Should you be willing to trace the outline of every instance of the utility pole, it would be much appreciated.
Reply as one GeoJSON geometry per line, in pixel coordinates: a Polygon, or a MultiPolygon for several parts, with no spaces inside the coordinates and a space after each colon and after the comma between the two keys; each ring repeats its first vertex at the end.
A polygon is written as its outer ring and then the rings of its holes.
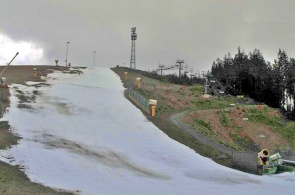
{"type": "Polygon", "coordinates": [[[66,68],[68,65],[67,61],[68,53],[68,44],[71,42],[67,42],[67,47],[66,58],[65,63],[66,61],[66,68]]]}

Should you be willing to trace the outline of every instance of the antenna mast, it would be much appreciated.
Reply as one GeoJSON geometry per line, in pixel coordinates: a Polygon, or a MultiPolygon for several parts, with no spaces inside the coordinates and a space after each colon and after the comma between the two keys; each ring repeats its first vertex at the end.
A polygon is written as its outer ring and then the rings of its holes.
{"type": "Polygon", "coordinates": [[[137,38],[136,27],[132,27],[131,30],[131,38],[132,42],[131,53],[130,68],[132,69],[136,69],[136,60],[135,45],[135,41],[137,38]]]}

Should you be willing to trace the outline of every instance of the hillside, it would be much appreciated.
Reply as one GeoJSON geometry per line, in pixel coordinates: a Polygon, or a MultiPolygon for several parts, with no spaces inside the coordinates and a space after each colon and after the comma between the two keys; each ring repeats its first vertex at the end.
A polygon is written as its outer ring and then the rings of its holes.
{"type": "Polygon", "coordinates": [[[271,153],[280,151],[284,158],[295,159],[293,154],[295,147],[293,137],[294,137],[295,122],[289,122],[283,125],[282,122],[282,116],[278,110],[264,105],[256,105],[250,101],[233,98],[224,100],[212,98],[206,99],[203,97],[204,87],[200,85],[194,86],[190,86],[178,85],[164,82],[145,76],[147,73],[122,67],[118,67],[113,69],[121,78],[125,87],[128,87],[133,80],[134,85],[134,89],[147,98],[158,100],[158,105],[156,111],[156,117],[146,116],[170,137],[190,147],[202,155],[209,157],[217,162],[227,166],[231,166],[230,159],[230,149],[237,151],[250,151],[257,152],[265,148],[269,149],[271,153]],[[152,83],[156,84],[156,89],[144,86],[137,90],[135,79],[138,77],[142,78],[142,83],[152,83]],[[128,72],[128,80],[124,79],[124,72],[128,72]],[[232,108],[230,104],[236,104],[232,108]],[[200,139],[197,136],[205,136],[200,139]],[[192,128],[194,132],[190,131],[192,128]]]}
{"type": "MultiPolygon", "coordinates": [[[[174,121],[181,126],[185,124],[179,120],[173,121],[175,115],[169,115],[169,111],[162,110],[162,115],[152,118],[134,106],[124,95],[125,90],[118,75],[109,69],[93,67],[81,70],[84,74],[64,74],[68,73],[78,73],[78,70],[62,71],[54,71],[45,77],[43,81],[27,82],[23,85],[17,84],[12,84],[10,90],[11,94],[9,110],[1,120],[8,121],[11,127],[11,132],[21,138],[17,145],[1,151],[1,159],[9,164],[20,166],[26,175],[20,172],[2,173],[1,178],[4,182],[0,185],[2,192],[7,194],[27,192],[29,194],[59,194],[66,190],[75,194],[194,194],[198,193],[207,194],[227,194],[231,192],[235,194],[244,194],[279,193],[283,187],[285,194],[294,194],[293,173],[286,173],[282,175],[260,176],[245,173],[222,166],[201,155],[210,156],[225,164],[229,159],[220,152],[224,145],[219,143],[213,146],[213,141],[204,136],[202,141],[207,140],[209,145],[197,140],[187,131],[174,124],[174,121]],[[54,191],[41,185],[48,186],[59,191],[54,191]],[[189,145],[188,147],[178,142],[183,142],[189,145]],[[154,125],[161,125],[161,129],[154,125]],[[32,180],[41,184],[32,183],[32,180]],[[24,177],[13,177],[19,175],[24,177]]],[[[152,91],[148,91],[141,89],[140,93],[150,96],[152,91]]],[[[142,83],[145,87],[152,88],[149,83],[142,83]]],[[[185,112],[190,109],[178,109],[185,112]]]]}

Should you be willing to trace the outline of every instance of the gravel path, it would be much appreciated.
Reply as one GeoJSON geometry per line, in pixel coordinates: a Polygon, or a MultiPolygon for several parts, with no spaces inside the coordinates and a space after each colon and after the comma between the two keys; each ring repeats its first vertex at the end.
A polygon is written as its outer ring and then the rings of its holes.
{"type": "Polygon", "coordinates": [[[216,143],[216,142],[209,139],[204,135],[200,133],[196,132],[197,131],[190,127],[186,124],[181,121],[182,116],[188,112],[186,111],[184,112],[178,113],[170,116],[170,120],[177,126],[181,128],[183,130],[187,132],[195,138],[200,143],[208,145],[217,150],[228,155],[232,155],[232,153],[234,150],[229,148],[222,144],[216,143]]]}

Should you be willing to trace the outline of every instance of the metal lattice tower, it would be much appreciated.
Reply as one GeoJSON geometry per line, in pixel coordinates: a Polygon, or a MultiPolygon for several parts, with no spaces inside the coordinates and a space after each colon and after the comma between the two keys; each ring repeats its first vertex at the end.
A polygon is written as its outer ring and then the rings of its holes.
{"type": "Polygon", "coordinates": [[[132,69],[136,69],[136,58],[135,45],[135,41],[137,38],[136,27],[132,27],[131,30],[131,38],[132,42],[131,53],[130,68],[132,69]]]}
{"type": "Polygon", "coordinates": [[[162,71],[165,70],[165,65],[163,64],[159,64],[159,70],[161,71],[161,75],[162,75],[162,71]]]}
{"type": "Polygon", "coordinates": [[[183,69],[183,65],[182,65],[184,62],[185,61],[181,59],[177,59],[176,62],[176,64],[179,64],[176,66],[179,66],[179,79],[181,76],[181,70],[183,69]]]}

